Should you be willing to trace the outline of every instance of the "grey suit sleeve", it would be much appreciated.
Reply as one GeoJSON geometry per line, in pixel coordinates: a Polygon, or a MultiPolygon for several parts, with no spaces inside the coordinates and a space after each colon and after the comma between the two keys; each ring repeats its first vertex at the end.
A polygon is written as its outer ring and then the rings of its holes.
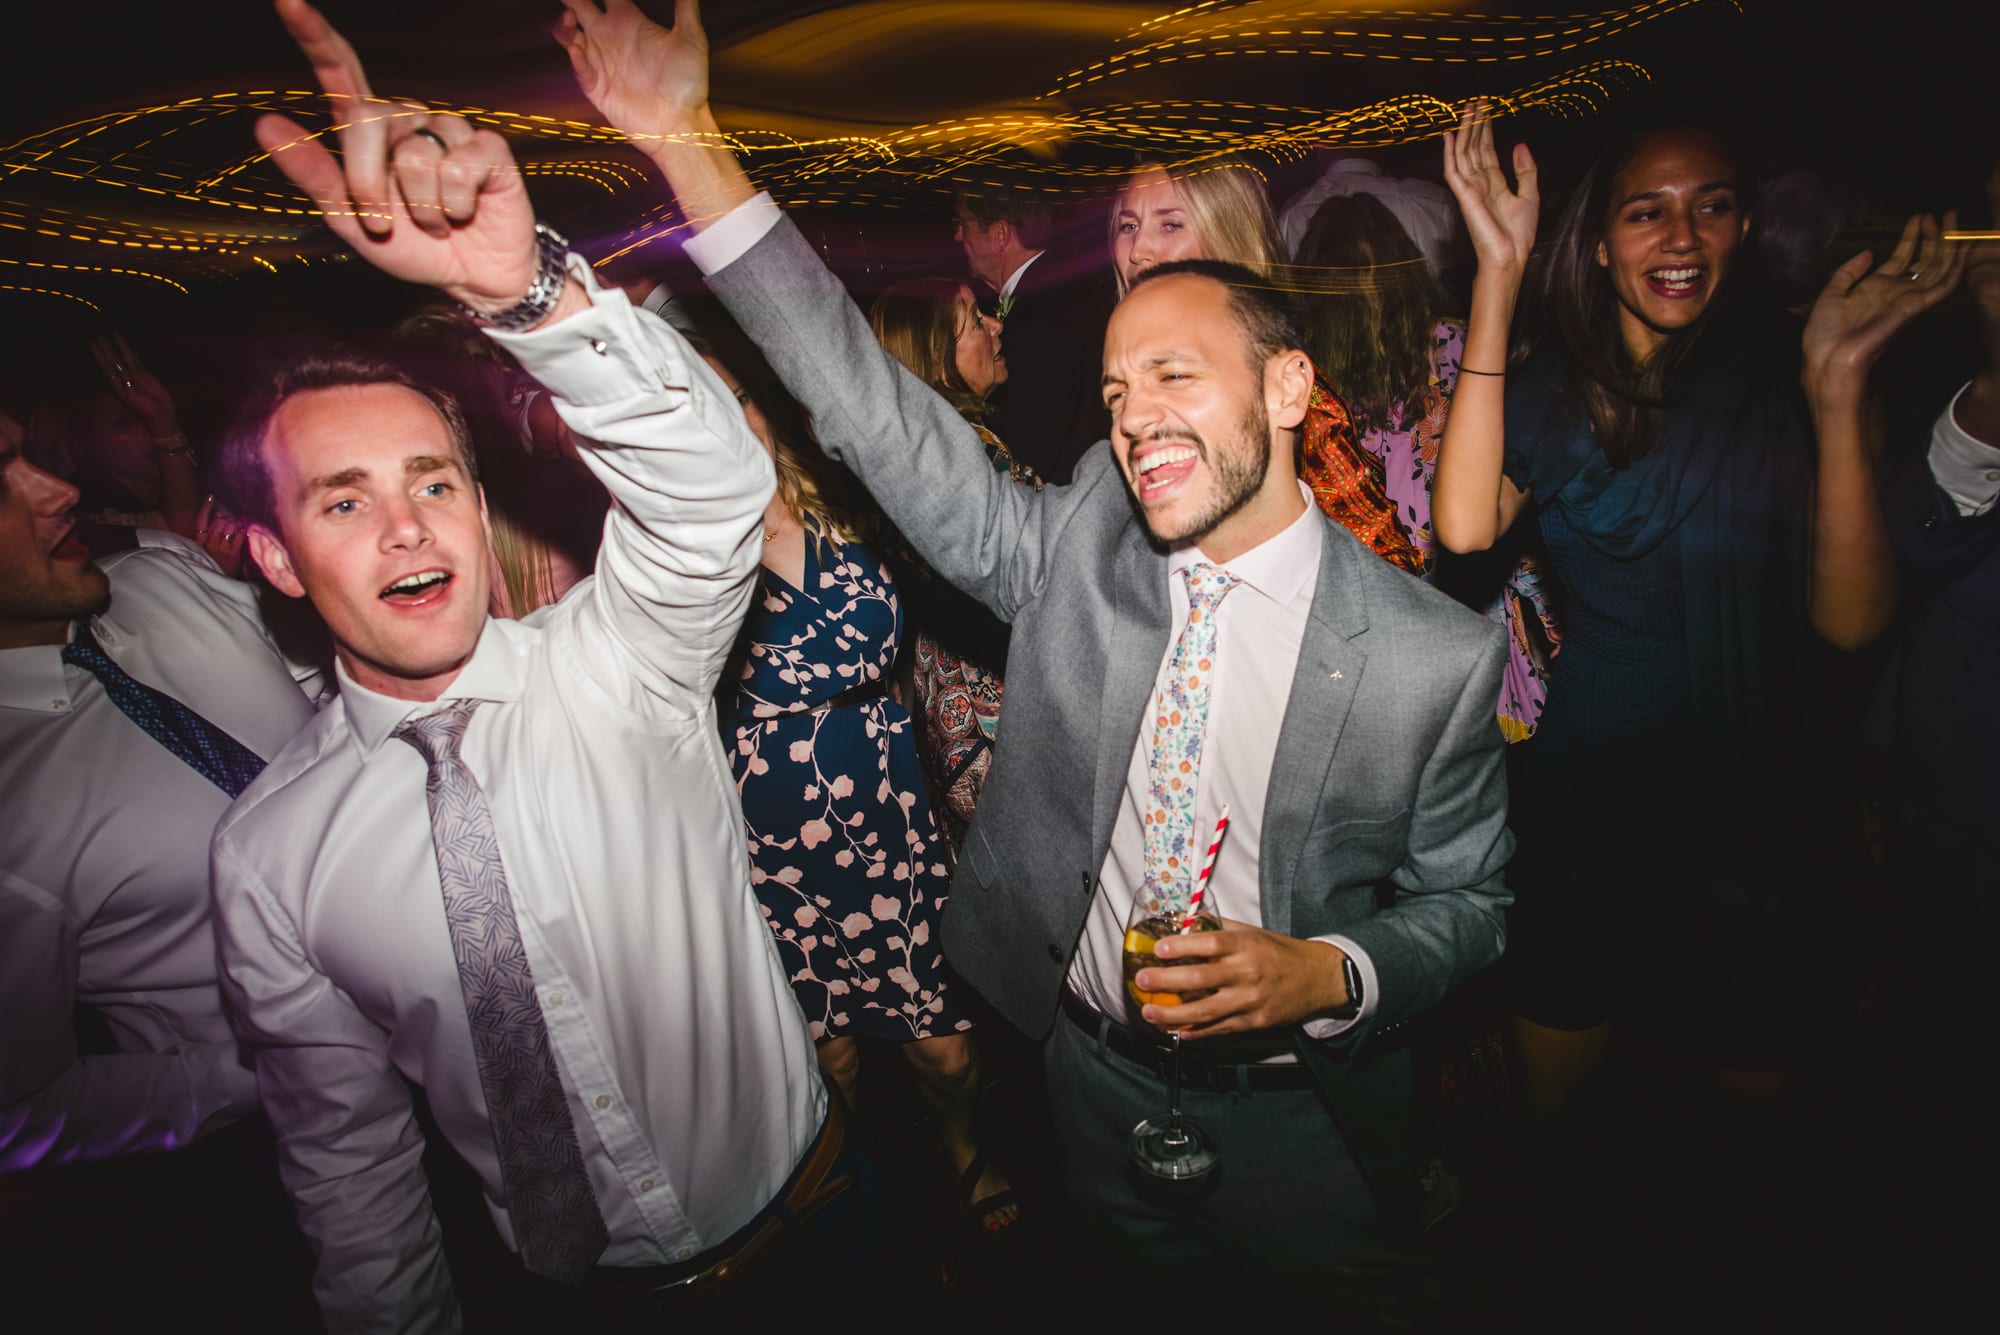
{"type": "Polygon", "coordinates": [[[1465,681],[1449,721],[1421,775],[1403,862],[1391,877],[1396,893],[1392,906],[1343,930],[1374,962],[1381,1002],[1371,1021],[1345,1037],[1358,1042],[1423,1012],[1500,956],[1505,940],[1504,908],[1512,900],[1502,875],[1514,843],[1506,824],[1505,742],[1493,713],[1507,650],[1504,631],[1496,627],[1465,681]]]}
{"type": "Polygon", "coordinates": [[[1069,519],[1104,485],[1119,485],[1109,470],[1092,470],[1073,487],[1030,492],[993,470],[974,431],[947,402],[882,349],[847,293],[789,221],[782,219],[741,256],[709,276],[710,287],[811,416],[816,436],[828,453],[852,469],[919,554],[943,576],[1007,620],[1040,593],[1057,544],[1069,519]]]}

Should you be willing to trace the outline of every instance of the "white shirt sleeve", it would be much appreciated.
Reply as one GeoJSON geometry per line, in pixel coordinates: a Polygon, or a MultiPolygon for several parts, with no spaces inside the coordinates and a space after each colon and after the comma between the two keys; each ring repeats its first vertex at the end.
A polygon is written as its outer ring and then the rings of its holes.
{"type": "Polygon", "coordinates": [[[257,1106],[255,1075],[240,1063],[235,1043],[192,1045],[178,1052],[78,1056],[72,1020],[79,964],[79,925],[61,903],[17,878],[0,872],[0,1172],[183,1147],[205,1131],[226,1124],[257,1106]]]}
{"type": "Polygon", "coordinates": [[[223,836],[216,840],[212,862],[219,953],[224,965],[224,988],[242,1037],[256,1049],[258,1085],[279,1143],[281,1174],[316,1257],[314,1293],[329,1331],[451,1332],[462,1324],[421,1162],[423,1143],[406,1086],[388,1056],[388,1036],[305,955],[297,926],[223,836]]]}
{"type": "Polygon", "coordinates": [[[1333,934],[1312,939],[1335,946],[1354,960],[1360,975],[1363,996],[1361,1008],[1355,1016],[1341,1018],[1325,1017],[1306,1021],[1302,1027],[1308,1037],[1318,1040],[1332,1039],[1371,1019],[1375,1011],[1380,990],[1372,960],[1359,945],[1344,936],[1333,934]]]}
{"type": "Polygon", "coordinates": [[[706,277],[726,268],[745,253],[775,226],[782,213],[767,192],[760,192],[684,242],[684,251],[706,277]]]}
{"type": "Polygon", "coordinates": [[[584,460],[608,489],[613,502],[598,559],[596,579],[575,615],[579,664],[622,708],[686,718],[703,712],[742,619],[761,557],[761,520],[776,483],[769,454],[750,429],[733,394],[675,330],[654,315],[634,310],[620,290],[600,288],[581,259],[571,257],[572,271],[591,292],[592,307],[552,326],[521,334],[492,333],[553,396],[557,410],[576,435],[584,460]]]}
{"type": "Polygon", "coordinates": [[[1972,517],[1986,514],[2000,497],[2000,449],[1977,439],[1965,431],[1956,420],[1955,409],[1964,392],[1963,386],[1934,423],[1928,459],[1933,478],[1950,499],[1961,516],[1972,517]]]}

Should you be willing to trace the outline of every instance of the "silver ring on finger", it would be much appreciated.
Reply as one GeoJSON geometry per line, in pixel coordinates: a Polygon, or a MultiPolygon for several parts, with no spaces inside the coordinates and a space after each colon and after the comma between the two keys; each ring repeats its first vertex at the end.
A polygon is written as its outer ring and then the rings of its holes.
{"type": "Polygon", "coordinates": [[[1922,270],[1916,269],[1911,269],[1904,274],[1904,278],[1909,281],[1915,281],[1921,277],[1922,270]]]}
{"type": "Polygon", "coordinates": [[[426,127],[420,127],[411,131],[411,137],[422,138],[427,140],[436,146],[441,155],[446,154],[450,151],[449,146],[443,137],[434,131],[426,127]]]}

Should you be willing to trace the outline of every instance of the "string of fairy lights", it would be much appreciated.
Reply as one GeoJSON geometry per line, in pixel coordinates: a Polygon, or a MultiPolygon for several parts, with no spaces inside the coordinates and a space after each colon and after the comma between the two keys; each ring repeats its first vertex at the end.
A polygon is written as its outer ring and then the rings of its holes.
{"type": "MultiPolygon", "coordinates": [[[[1233,101],[1200,94],[1249,61],[1284,85],[1273,66],[1395,62],[1410,66],[1413,86],[1442,66],[1490,66],[1506,90],[1487,90],[1499,115],[1593,116],[1651,76],[1642,65],[1588,48],[1698,6],[1735,7],[1735,0],[1647,0],[1598,11],[1526,18],[1446,11],[1359,9],[1326,0],[1204,0],[1146,18],[1113,40],[1099,58],[1069,70],[1018,102],[874,134],[807,138],[732,126],[719,139],[743,157],[757,183],[785,205],[890,210],[926,196],[986,188],[1028,189],[1054,196],[1113,191],[1140,158],[1192,166],[1226,160],[1269,172],[1327,145],[1374,150],[1434,137],[1457,121],[1454,103],[1421,90],[1343,107],[1233,101]],[[1163,69],[1187,98],[1150,98],[1163,69]],[[1536,62],[1556,71],[1525,79],[1536,62]]],[[[311,204],[257,151],[215,151],[214,144],[250,145],[253,117],[275,111],[334,135],[315,89],[225,90],[69,121],[0,146],[0,294],[79,303],[94,310],[123,298],[122,285],[190,297],[196,285],[340,261],[311,204]]],[[[600,124],[495,107],[427,104],[508,136],[545,212],[591,216],[593,235],[610,238],[602,263],[675,236],[685,227],[621,134],[600,124]]],[[[371,114],[408,114],[414,103],[385,103],[371,114]]]]}

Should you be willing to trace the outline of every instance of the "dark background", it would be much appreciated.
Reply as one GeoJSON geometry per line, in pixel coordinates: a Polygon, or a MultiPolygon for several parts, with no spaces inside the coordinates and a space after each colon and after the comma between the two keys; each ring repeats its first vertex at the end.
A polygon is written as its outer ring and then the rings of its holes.
{"type": "MultiPolygon", "coordinates": [[[[1608,84],[1594,105],[1525,113],[1502,127],[1537,148],[1547,194],[1559,191],[1620,119],[1699,119],[1731,131],[1763,173],[1808,164],[1862,189],[1875,235],[1911,210],[1957,207],[1984,223],[1981,185],[2000,145],[2000,121],[1989,111],[1995,50],[1979,5],[1933,0],[1868,5],[1855,0],[1660,0],[1619,8],[1560,1],[1438,4],[1434,13],[1353,9],[1322,22],[1390,33],[1389,59],[1261,55],[1163,65],[1037,102],[1062,74],[1119,49],[1119,32],[1176,8],[1166,0],[711,0],[704,12],[715,56],[714,95],[725,128],[871,134],[999,109],[1078,110],[1129,100],[1191,98],[1249,107],[1349,108],[1416,92],[1446,100],[1517,89],[1596,59],[1636,61],[1650,76],[1608,84]],[[1611,24],[1646,19],[1606,39],[1531,61],[1471,65],[1413,59],[1476,21],[1476,12],[1528,35],[1563,22],[1536,16],[1591,13],[1611,24]]],[[[0,129],[0,262],[0,294],[5,390],[89,373],[81,343],[99,328],[121,327],[186,403],[196,436],[273,344],[303,333],[366,334],[418,298],[351,262],[316,223],[145,193],[147,182],[201,180],[251,157],[250,112],[230,105],[110,124],[89,118],[217,94],[310,88],[310,73],[264,0],[11,5],[0,129]],[[125,245],[136,227],[148,237],[234,232],[249,239],[220,254],[125,245]],[[189,289],[146,277],[34,266],[115,266],[159,274],[189,289]]],[[[548,30],[561,9],[553,0],[331,0],[325,10],[362,53],[377,92],[596,124],[548,30]]],[[[977,169],[919,180],[832,174],[827,189],[784,196],[838,268],[861,287],[892,273],[959,269],[948,226],[953,180],[994,178],[977,169]]],[[[624,145],[514,137],[540,210],[598,258],[671,219],[645,164],[624,145]],[[624,164],[626,183],[614,191],[563,171],[577,161],[624,164]]],[[[1105,185],[1057,178],[1034,156],[1016,152],[990,164],[1002,179],[1063,188],[1083,236],[1095,237],[1105,185]]],[[[1394,173],[1436,176],[1437,147],[1426,138],[1374,151],[1394,173]]],[[[1310,156],[1263,157],[1278,202],[1317,174],[1310,156]]],[[[1127,165],[1143,142],[1065,144],[1067,164],[1127,165]]],[[[293,208],[302,203],[266,163],[229,177],[293,208]]],[[[1220,8],[1246,22],[1303,4],[1220,8]]],[[[674,260],[671,242],[646,247],[631,262],[674,260]]]]}

